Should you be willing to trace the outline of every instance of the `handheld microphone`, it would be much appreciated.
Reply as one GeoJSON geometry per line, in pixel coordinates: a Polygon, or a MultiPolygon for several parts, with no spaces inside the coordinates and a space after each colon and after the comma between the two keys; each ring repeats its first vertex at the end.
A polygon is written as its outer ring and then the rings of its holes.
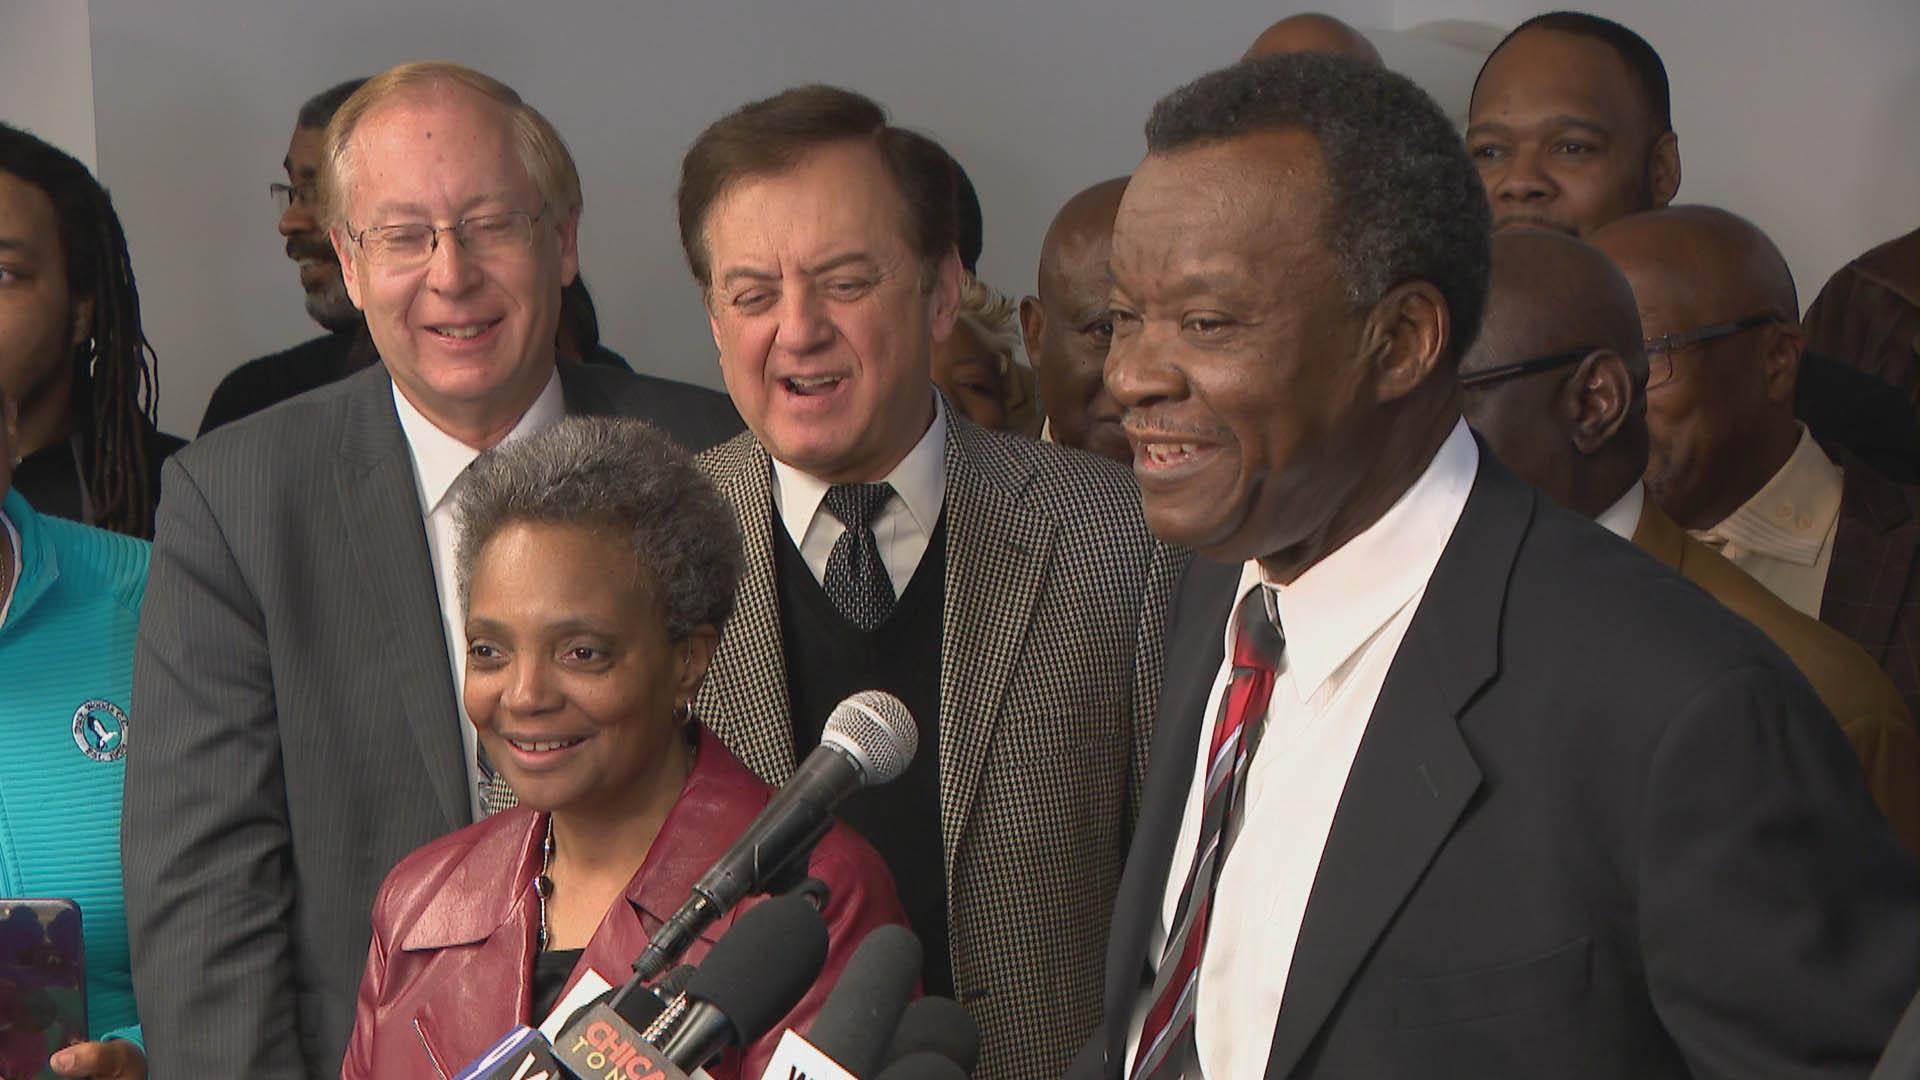
{"type": "Polygon", "coordinates": [[[707,955],[682,995],[687,1003],[684,1015],[659,1044],[662,1054],[684,1071],[703,1066],[730,1045],[745,1045],[767,1032],[805,996],[825,963],[828,945],[826,925],[819,912],[802,896],[792,895],[769,899],[745,911],[707,955]]]}
{"type": "Polygon", "coordinates": [[[570,1014],[562,1032],[562,1036],[577,1035],[588,1012],[596,1006],[605,1005],[636,1033],[643,1031],[658,1018],[672,1000],[682,992],[695,969],[693,965],[680,965],[649,987],[633,980],[617,988],[609,989],[570,1014]]]}
{"type": "Polygon", "coordinates": [[[644,981],[667,969],[704,930],[742,898],[765,889],[795,858],[804,858],[833,823],[832,810],[838,802],[860,786],[890,782],[904,772],[917,750],[918,729],[907,707],[891,694],[870,690],[853,695],[836,706],[827,723],[822,740],[746,830],[692,889],[692,895],[652,938],[634,963],[635,976],[644,981]]]}
{"type": "Polygon", "coordinates": [[[828,960],[828,923],[803,896],[778,896],[748,908],[713,948],[687,983],[685,1015],[660,1044],[660,1052],[680,1068],[700,1068],[729,1045],[746,1045],[763,1035],[798,1005],[828,960]]]}
{"type": "Polygon", "coordinates": [[[928,1051],[917,1051],[901,1058],[888,1066],[875,1080],[968,1080],[968,1073],[950,1059],[940,1054],[928,1051]]]}
{"type": "Polygon", "coordinates": [[[888,925],[875,929],[859,944],[806,1034],[806,1041],[855,1077],[868,1077],[878,1070],[914,990],[922,965],[922,947],[917,937],[906,926],[888,925]]]}
{"type": "Polygon", "coordinates": [[[910,1003],[903,1012],[886,1059],[891,1063],[920,1052],[932,1052],[955,1062],[965,1074],[971,1074],[977,1066],[980,1042],[977,1024],[965,1008],[956,1001],[943,997],[925,997],[910,1003]]]}

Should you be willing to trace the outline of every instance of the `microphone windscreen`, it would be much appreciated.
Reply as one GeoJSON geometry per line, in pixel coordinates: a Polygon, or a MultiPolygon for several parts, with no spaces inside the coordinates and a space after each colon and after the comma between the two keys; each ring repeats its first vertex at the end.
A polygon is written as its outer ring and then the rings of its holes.
{"type": "Polygon", "coordinates": [[[901,1015],[913,993],[922,966],[922,947],[917,937],[906,926],[886,925],[871,931],[853,953],[806,1035],[809,1042],[855,1076],[869,1076],[882,1064],[901,1015]]]}
{"type": "Polygon", "coordinates": [[[772,897],[741,912],[728,932],[716,943],[689,980],[685,992],[689,998],[711,1004],[727,1016],[744,1046],[766,1032],[802,999],[823,968],[828,946],[826,925],[821,915],[804,896],[772,897]]]}
{"type": "Polygon", "coordinates": [[[977,1066],[980,1041],[977,1025],[964,1006],[947,997],[925,997],[908,1004],[899,1021],[888,1055],[888,1061],[899,1060],[916,1053],[931,1052],[947,1058],[958,1064],[963,1071],[970,1074],[977,1066]]]}
{"type": "Polygon", "coordinates": [[[878,1075],[874,1080],[968,1080],[969,1074],[953,1061],[939,1054],[928,1051],[919,1051],[905,1056],[894,1062],[878,1075]]]}
{"type": "Polygon", "coordinates": [[[852,695],[835,707],[827,720],[821,741],[823,745],[833,745],[844,751],[859,764],[864,773],[864,783],[869,786],[887,783],[904,773],[916,754],[919,734],[917,725],[907,706],[896,697],[883,691],[867,690],[852,695]]]}

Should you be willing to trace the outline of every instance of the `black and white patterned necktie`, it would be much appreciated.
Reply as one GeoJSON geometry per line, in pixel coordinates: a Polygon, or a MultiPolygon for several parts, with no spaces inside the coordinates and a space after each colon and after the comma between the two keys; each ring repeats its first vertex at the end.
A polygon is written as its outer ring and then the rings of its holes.
{"type": "Polygon", "coordinates": [[[846,527],[830,552],[823,584],[830,600],[843,617],[863,631],[872,631],[889,617],[895,602],[895,589],[880,555],[870,522],[896,493],[889,483],[833,485],[823,499],[829,512],[846,527]]]}

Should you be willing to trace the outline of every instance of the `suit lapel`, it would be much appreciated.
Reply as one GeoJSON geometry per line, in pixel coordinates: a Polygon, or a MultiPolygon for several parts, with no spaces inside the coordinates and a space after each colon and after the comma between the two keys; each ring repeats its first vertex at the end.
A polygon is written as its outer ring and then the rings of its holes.
{"type": "Polygon", "coordinates": [[[1202,735],[1210,719],[1205,708],[1224,655],[1224,631],[1234,603],[1241,567],[1194,558],[1175,591],[1167,626],[1166,672],[1139,817],[1118,892],[1108,950],[1104,1010],[1107,1019],[1107,1062],[1123,1065],[1128,1026],[1149,963],[1148,948],[1161,908],[1202,735]]]}
{"type": "Polygon", "coordinates": [[[1030,469],[997,448],[986,434],[946,406],[948,429],[944,458],[947,564],[945,577],[939,738],[943,842],[949,879],[1013,671],[1024,651],[1033,609],[1043,587],[1055,540],[1055,524],[1025,507],[1022,496],[1030,479],[1030,469]]]}
{"type": "Polygon", "coordinates": [[[1286,1077],[1294,1070],[1377,942],[1448,837],[1480,785],[1482,774],[1460,731],[1460,716],[1473,696],[1497,673],[1501,613],[1514,560],[1534,512],[1534,496],[1481,449],[1478,475],[1470,497],[1384,682],[1340,801],[1303,918],[1269,1058],[1267,1077],[1286,1077]]]}
{"type": "Polygon", "coordinates": [[[771,458],[749,431],[700,456],[700,460],[723,497],[734,507],[742,533],[745,561],[733,612],[726,625],[712,668],[699,697],[701,718],[750,769],[772,784],[785,783],[797,765],[777,590],[771,458]]]}
{"type": "Polygon", "coordinates": [[[353,558],[366,585],[364,595],[375,600],[364,607],[369,633],[380,636],[387,659],[386,683],[395,694],[426,765],[426,775],[446,815],[449,829],[465,825],[471,818],[461,732],[445,636],[417,486],[384,369],[376,367],[353,377],[358,382],[348,404],[336,472],[336,488],[353,558]]]}

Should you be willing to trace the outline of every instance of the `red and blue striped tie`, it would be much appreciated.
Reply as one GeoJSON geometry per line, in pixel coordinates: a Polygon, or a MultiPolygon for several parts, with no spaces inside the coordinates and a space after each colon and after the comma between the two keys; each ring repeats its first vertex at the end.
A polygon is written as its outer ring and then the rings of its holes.
{"type": "Polygon", "coordinates": [[[1131,1076],[1132,1080],[1174,1080],[1185,1075],[1195,1060],[1194,1009],[1198,974],[1218,871],[1233,840],[1243,802],[1246,767],[1258,740],[1284,645],[1269,590],[1263,587],[1250,592],[1239,605],[1230,677],[1214,727],[1208,760],[1198,844],[1162,955],[1131,1076]]]}

